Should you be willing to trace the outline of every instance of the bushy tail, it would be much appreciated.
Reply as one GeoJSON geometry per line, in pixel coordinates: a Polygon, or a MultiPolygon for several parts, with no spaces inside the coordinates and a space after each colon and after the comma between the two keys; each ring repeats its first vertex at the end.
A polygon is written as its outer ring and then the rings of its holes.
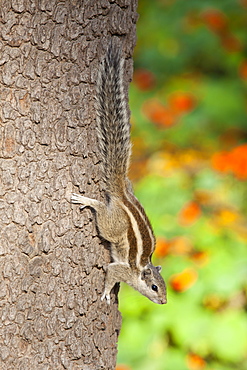
{"type": "Polygon", "coordinates": [[[121,55],[121,51],[115,46],[111,44],[108,49],[106,56],[102,63],[99,72],[97,84],[96,102],[97,122],[97,131],[100,155],[102,160],[102,168],[103,176],[106,182],[107,190],[119,193],[124,185],[128,169],[131,151],[130,136],[130,125],[128,117],[128,111],[123,88],[123,74],[124,60],[121,55]]]}

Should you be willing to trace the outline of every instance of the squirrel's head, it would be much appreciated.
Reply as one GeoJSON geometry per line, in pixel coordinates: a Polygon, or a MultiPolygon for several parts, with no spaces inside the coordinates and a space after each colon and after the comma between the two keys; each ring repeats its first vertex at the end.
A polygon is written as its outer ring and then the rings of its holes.
{"type": "Polygon", "coordinates": [[[138,284],[138,288],[139,292],[148,298],[153,302],[159,304],[163,304],[167,303],[166,290],[166,284],[165,284],[164,280],[160,274],[161,269],[161,265],[156,267],[151,264],[147,264],[142,270],[139,279],[138,284]]]}

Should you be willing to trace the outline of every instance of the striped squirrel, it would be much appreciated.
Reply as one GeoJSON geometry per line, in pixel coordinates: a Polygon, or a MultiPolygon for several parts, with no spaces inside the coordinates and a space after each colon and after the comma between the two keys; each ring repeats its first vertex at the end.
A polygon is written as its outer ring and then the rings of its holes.
{"type": "Polygon", "coordinates": [[[89,207],[96,212],[96,222],[100,236],[111,243],[111,255],[112,261],[107,268],[104,292],[101,299],[106,299],[108,304],[110,303],[110,293],[116,282],[122,281],[128,284],[155,303],[160,304],[166,304],[166,285],[160,273],[161,267],[152,265],[151,257],[155,248],[155,239],[150,222],[142,206],[134,195],[130,181],[127,176],[131,152],[130,133],[130,125],[128,117],[128,110],[123,87],[124,59],[120,50],[115,46],[111,44],[99,70],[96,94],[96,128],[102,168],[102,175],[106,183],[105,196],[105,202],[103,202],[76,194],[72,194],[70,202],[84,205],[80,208],[89,207]]]}

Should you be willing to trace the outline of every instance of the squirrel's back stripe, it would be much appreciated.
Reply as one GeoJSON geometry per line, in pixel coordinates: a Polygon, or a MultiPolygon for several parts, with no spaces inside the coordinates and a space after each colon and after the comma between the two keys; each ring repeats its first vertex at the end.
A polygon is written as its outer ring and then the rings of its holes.
{"type": "Polygon", "coordinates": [[[128,197],[130,201],[130,205],[131,204],[134,206],[136,210],[139,214],[138,219],[139,224],[142,225],[142,230],[145,230],[143,235],[144,237],[144,241],[143,243],[145,247],[143,249],[140,260],[140,265],[143,266],[150,262],[153,251],[154,253],[155,245],[155,238],[154,236],[152,227],[150,222],[146,214],[144,209],[133,193],[129,192],[128,193],[128,197]]]}
{"type": "MultiPolygon", "coordinates": [[[[130,220],[132,224],[132,226],[135,231],[135,235],[137,235],[137,250],[135,255],[132,251],[130,258],[132,264],[134,259],[138,267],[143,266],[150,262],[150,257],[154,249],[155,242],[150,223],[144,211],[144,210],[134,196],[131,195],[131,200],[127,198],[129,198],[130,194],[126,195],[122,199],[125,209],[130,216],[130,220]],[[134,198],[135,204],[133,201],[134,198]]],[[[130,247],[131,250],[131,244],[130,247]]]]}
{"type": "Polygon", "coordinates": [[[130,266],[135,267],[139,267],[140,263],[139,264],[140,258],[138,257],[142,254],[143,248],[143,235],[141,234],[140,227],[138,220],[133,213],[133,210],[129,206],[129,202],[125,201],[121,204],[121,205],[124,210],[126,213],[129,219],[129,226],[127,231],[128,235],[129,253],[129,261],[130,266]],[[132,244],[133,242],[133,246],[132,248],[132,244]]]}

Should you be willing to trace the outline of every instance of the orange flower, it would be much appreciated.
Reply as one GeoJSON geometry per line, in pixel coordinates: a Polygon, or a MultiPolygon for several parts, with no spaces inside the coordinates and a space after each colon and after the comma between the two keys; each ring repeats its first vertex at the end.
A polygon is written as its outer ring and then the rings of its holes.
{"type": "Polygon", "coordinates": [[[155,255],[158,257],[163,257],[171,253],[171,254],[178,255],[188,255],[192,250],[192,245],[189,239],[185,237],[181,236],[179,236],[172,239],[168,240],[164,238],[160,237],[157,240],[156,244],[155,255]]]}
{"type": "Polygon", "coordinates": [[[212,157],[212,167],[220,172],[226,173],[227,172],[231,172],[239,179],[243,180],[247,179],[247,144],[243,144],[235,148],[228,152],[221,152],[215,153],[212,157]]]}
{"type": "Polygon", "coordinates": [[[117,365],[115,370],[130,370],[132,369],[128,366],[123,364],[119,364],[117,365]]]}
{"type": "Polygon", "coordinates": [[[247,0],[240,0],[240,4],[244,7],[247,7],[247,0]]]}
{"type": "Polygon", "coordinates": [[[232,166],[232,171],[235,175],[237,177],[240,179],[247,179],[247,144],[244,144],[233,149],[230,153],[231,162],[232,166]]]}
{"type": "Polygon", "coordinates": [[[229,162],[230,158],[229,157],[229,153],[225,151],[221,151],[223,152],[218,152],[213,155],[212,157],[211,164],[212,162],[212,167],[218,171],[223,173],[228,172],[230,168],[229,166],[229,162]]]}
{"type": "Polygon", "coordinates": [[[170,278],[170,284],[172,288],[176,291],[181,292],[183,292],[190,288],[196,281],[198,277],[198,275],[197,273],[194,269],[190,268],[186,268],[188,269],[184,269],[181,273],[175,274],[170,278]]]}
{"type": "Polygon", "coordinates": [[[187,355],[187,364],[189,369],[192,370],[201,370],[205,368],[206,364],[205,360],[197,354],[191,353],[187,355]]]}
{"type": "Polygon", "coordinates": [[[194,109],[195,105],[195,101],[194,97],[190,94],[185,92],[180,92],[179,91],[172,93],[169,97],[168,102],[169,106],[172,110],[173,111],[179,113],[183,113],[188,112],[194,109]]]}
{"type": "Polygon", "coordinates": [[[139,89],[145,91],[149,90],[153,88],[155,84],[155,78],[152,72],[149,71],[144,69],[139,69],[134,72],[133,81],[139,89]]]}
{"type": "Polygon", "coordinates": [[[231,209],[222,209],[217,213],[216,214],[217,220],[221,225],[226,226],[234,224],[239,218],[239,214],[235,210],[231,209]]]}
{"type": "Polygon", "coordinates": [[[166,256],[169,252],[170,246],[171,245],[169,241],[164,238],[158,237],[160,238],[157,238],[156,246],[155,251],[155,255],[158,257],[162,257],[166,256]]]}
{"type": "Polygon", "coordinates": [[[201,210],[198,204],[194,201],[191,201],[185,205],[180,212],[179,216],[179,220],[181,224],[185,226],[189,226],[193,224],[199,218],[201,214],[201,210]]]}
{"type": "Polygon", "coordinates": [[[247,60],[245,60],[240,64],[239,69],[239,74],[242,79],[247,80],[247,60]]]}
{"type": "Polygon", "coordinates": [[[208,9],[208,10],[202,13],[202,19],[208,28],[215,32],[219,32],[226,29],[227,27],[227,19],[224,13],[217,9],[208,9]]]}
{"type": "Polygon", "coordinates": [[[192,254],[191,258],[197,265],[202,266],[206,265],[209,259],[209,256],[207,252],[205,251],[197,251],[192,254]]]}
{"type": "Polygon", "coordinates": [[[240,41],[236,36],[232,35],[231,34],[227,32],[225,35],[222,35],[221,40],[222,45],[226,50],[230,52],[234,52],[238,51],[242,49],[242,45],[240,41]]]}
{"type": "Polygon", "coordinates": [[[169,127],[175,124],[176,120],[176,115],[170,110],[160,103],[158,100],[152,99],[153,100],[148,100],[144,103],[143,108],[144,114],[153,122],[159,126],[168,127],[169,127]]]}
{"type": "Polygon", "coordinates": [[[181,255],[187,255],[190,253],[192,249],[192,245],[190,239],[183,236],[178,236],[180,237],[173,238],[170,243],[171,245],[170,249],[172,254],[181,255]]]}

